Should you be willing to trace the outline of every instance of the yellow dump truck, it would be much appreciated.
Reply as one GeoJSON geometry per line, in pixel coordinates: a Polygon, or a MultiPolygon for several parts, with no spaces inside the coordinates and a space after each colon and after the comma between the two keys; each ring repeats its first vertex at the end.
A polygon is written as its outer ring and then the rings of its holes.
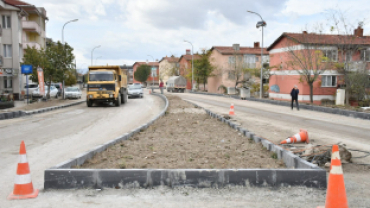
{"type": "Polygon", "coordinates": [[[89,108],[95,103],[110,102],[114,103],[117,107],[127,102],[128,95],[127,90],[127,72],[122,70],[119,66],[90,66],[89,69],[88,76],[87,97],[86,101],[89,108]]]}

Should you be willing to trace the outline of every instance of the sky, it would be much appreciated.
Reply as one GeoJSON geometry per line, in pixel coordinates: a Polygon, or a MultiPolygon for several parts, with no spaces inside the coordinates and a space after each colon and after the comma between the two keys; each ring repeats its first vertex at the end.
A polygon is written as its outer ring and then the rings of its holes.
{"type": "Polygon", "coordinates": [[[191,49],[191,45],[183,40],[189,40],[194,46],[194,53],[199,52],[203,49],[209,49],[213,46],[230,46],[235,43],[252,47],[254,42],[260,42],[262,38],[261,29],[256,29],[256,23],[261,20],[259,16],[247,12],[247,10],[259,13],[266,22],[263,39],[265,47],[270,45],[284,32],[300,32],[304,30],[315,30],[319,27],[322,33],[329,33],[333,22],[329,16],[335,11],[341,11],[348,19],[347,23],[357,26],[358,22],[364,22],[364,35],[370,35],[370,5],[367,0],[258,0],[167,0],[30,0],[23,0],[29,3],[46,9],[49,20],[46,25],[46,36],[56,41],[61,41],[63,25],[70,20],[78,18],[78,21],[66,25],[64,31],[64,40],[73,47],[78,69],[86,69],[91,63],[99,65],[130,65],[137,61],[147,61],[160,60],[164,57],[173,55],[179,57],[185,53],[186,49],[191,49]],[[93,51],[93,60],[91,54],[92,48],[101,45],[93,51]]]}

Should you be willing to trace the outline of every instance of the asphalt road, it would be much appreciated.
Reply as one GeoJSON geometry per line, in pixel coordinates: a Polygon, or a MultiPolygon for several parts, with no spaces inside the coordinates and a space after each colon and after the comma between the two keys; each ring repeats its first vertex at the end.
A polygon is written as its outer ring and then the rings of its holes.
{"type": "MultiPolygon", "coordinates": [[[[18,202],[7,201],[6,197],[12,192],[18,159],[20,142],[24,140],[26,145],[28,160],[29,161],[34,188],[43,190],[44,170],[78,155],[119,136],[141,125],[150,120],[164,108],[164,103],[162,99],[156,96],[146,94],[143,99],[129,99],[127,104],[116,107],[106,105],[89,108],[84,104],[79,105],[45,113],[14,119],[0,121],[0,167],[1,173],[0,182],[1,186],[0,191],[0,208],[17,206],[24,207],[39,207],[39,197],[27,203],[26,201],[18,202]]],[[[44,193],[40,191],[40,196],[44,193]]]]}

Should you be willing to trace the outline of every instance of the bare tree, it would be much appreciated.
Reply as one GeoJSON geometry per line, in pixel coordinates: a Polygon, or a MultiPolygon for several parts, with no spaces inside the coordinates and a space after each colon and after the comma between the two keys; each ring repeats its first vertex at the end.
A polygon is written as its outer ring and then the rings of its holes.
{"type": "Polygon", "coordinates": [[[332,32],[337,33],[335,40],[335,45],[338,50],[340,60],[335,66],[339,73],[343,74],[346,94],[345,98],[345,102],[348,106],[350,98],[353,98],[359,100],[363,99],[366,93],[366,89],[369,85],[369,74],[367,61],[370,61],[370,37],[363,36],[363,22],[359,22],[357,28],[355,28],[354,24],[350,22],[343,12],[339,11],[331,11],[328,15],[329,24],[332,32]]]}
{"type": "MultiPolygon", "coordinates": [[[[337,57],[331,56],[326,56],[322,50],[322,49],[326,44],[325,39],[322,39],[322,35],[314,33],[308,33],[304,30],[302,33],[292,34],[285,34],[287,39],[286,44],[287,54],[285,65],[281,65],[280,67],[282,70],[285,66],[287,70],[296,70],[300,76],[300,82],[303,82],[309,85],[310,91],[310,102],[313,103],[313,88],[314,82],[318,81],[319,76],[324,73],[326,69],[328,69],[332,62],[332,61],[336,61],[337,57]]],[[[281,58],[282,60],[285,58],[281,58]]]]}

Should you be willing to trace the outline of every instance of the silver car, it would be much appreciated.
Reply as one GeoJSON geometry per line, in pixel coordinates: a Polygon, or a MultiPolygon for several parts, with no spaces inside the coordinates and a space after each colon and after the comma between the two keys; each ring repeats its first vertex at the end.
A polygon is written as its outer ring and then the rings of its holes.
{"type": "Polygon", "coordinates": [[[81,90],[77,87],[67,87],[65,90],[65,98],[70,99],[74,98],[76,99],[80,99],[82,95],[82,94],[81,90]]]}
{"type": "Polygon", "coordinates": [[[143,98],[143,91],[141,87],[141,85],[133,84],[134,85],[129,85],[128,88],[128,97],[138,97],[143,98]]]}

